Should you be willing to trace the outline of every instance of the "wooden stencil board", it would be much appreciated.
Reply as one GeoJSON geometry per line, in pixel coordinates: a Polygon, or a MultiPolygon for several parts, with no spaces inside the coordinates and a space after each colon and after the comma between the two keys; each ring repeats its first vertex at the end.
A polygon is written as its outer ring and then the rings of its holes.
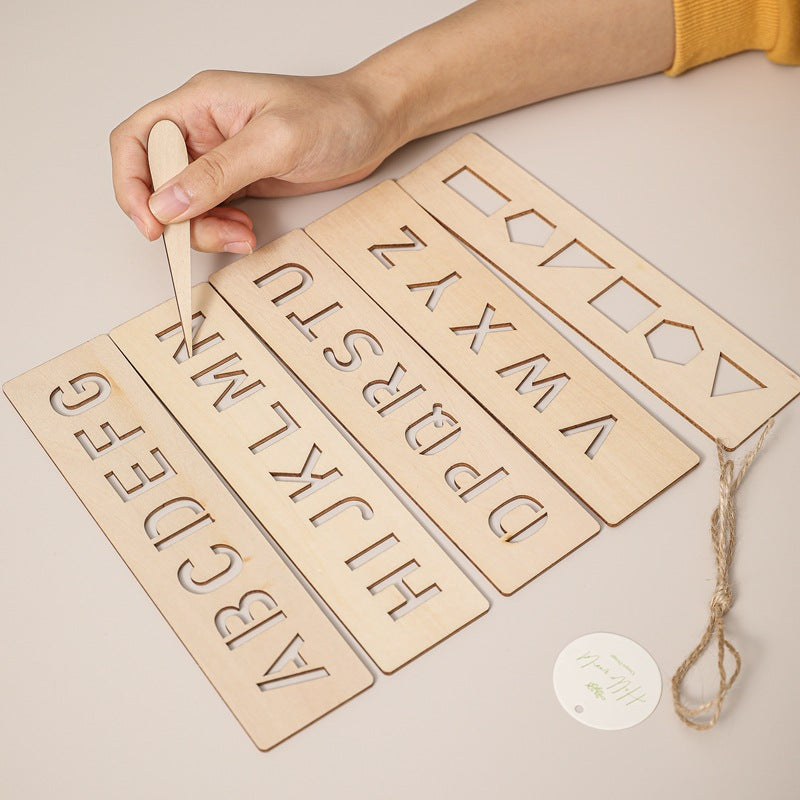
{"type": "Polygon", "coordinates": [[[387,181],[344,204],[308,227],[308,234],[466,389],[516,437],[609,524],[617,524],[697,465],[698,456],[633,400],[466,251],[446,230],[394,183],[387,181]]]}
{"type": "Polygon", "coordinates": [[[720,438],[727,449],[733,449],[800,393],[800,378],[666,276],[478,136],[467,135],[399,180],[401,187],[452,232],[644,384],[711,438],[720,438]],[[715,383],[727,373],[733,375],[733,391],[715,383]],[[613,309],[613,303],[624,305],[625,315],[613,309]]]}
{"type": "Polygon", "coordinates": [[[321,412],[209,284],[201,284],[193,289],[193,355],[188,357],[173,302],[165,303],[113,330],[111,336],[121,350],[384,673],[392,672],[484,613],[490,604],[321,412]]]}
{"type": "Polygon", "coordinates": [[[395,479],[503,594],[511,593],[598,532],[598,523],[424,352],[407,334],[301,231],[293,231],[211,277],[214,285],[338,420],[395,479]]]}
{"type": "Polygon", "coordinates": [[[373,684],[371,674],[281,560],[107,336],[101,336],[5,384],[4,391],[73,489],[258,747],[268,749],[373,684]]]}

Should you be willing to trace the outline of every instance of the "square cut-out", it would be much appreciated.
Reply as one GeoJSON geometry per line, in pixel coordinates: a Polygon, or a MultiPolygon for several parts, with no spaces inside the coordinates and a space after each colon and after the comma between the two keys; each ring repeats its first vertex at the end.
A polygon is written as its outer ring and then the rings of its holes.
{"type": "Polygon", "coordinates": [[[449,187],[487,216],[489,216],[499,210],[509,202],[509,198],[498,191],[482,178],[467,167],[463,167],[443,182],[449,187]]]}
{"type": "Polygon", "coordinates": [[[588,302],[619,327],[627,333],[645,320],[660,307],[624,278],[620,278],[602,292],[588,302]]]}

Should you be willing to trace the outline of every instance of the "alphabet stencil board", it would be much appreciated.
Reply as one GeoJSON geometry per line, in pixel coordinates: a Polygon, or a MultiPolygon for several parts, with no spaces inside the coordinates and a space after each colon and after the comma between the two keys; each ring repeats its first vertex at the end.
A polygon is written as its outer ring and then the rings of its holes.
{"type": "Polygon", "coordinates": [[[735,448],[800,393],[800,377],[671,280],[479,137],[469,134],[399,180],[401,186],[447,228],[618,363],[710,437],[721,440],[728,450],[735,448]],[[734,380],[729,391],[718,382],[728,376],[734,380]]]}
{"type": "MultiPolygon", "coordinates": [[[[610,524],[622,522],[697,465],[698,455],[615,384],[464,250],[401,186],[413,193],[456,227],[465,215],[454,179],[475,173],[458,162],[480,163],[485,185],[523,179],[476,139],[468,138],[400,181],[381,184],[313,223],[262,248],[194,288],[191,357],[172,300],[6,384],[5,392],[259,748],[269,748],[370,686],[373,675],[326,614],[335,616],[383,673],[393,672],[461,630],[490,609],[476,573],[467,575],[386,484],[398,486],[500,592],[511,594],[594,536],[600,525],[567,489],[610,524]],[[268,534],[246,518],[225,485],[195,451],[187,433],[268,534]],[[327,607],[324,612],[279,555],[281,550],[327,607]],[[384,470],[382,482],[362,455],[384,470]],[[442,190],[451,201],[436,205],[442,190]]],[[[463,223],[486,253],[502,252],[510,223],[534,211],[498,210],[503,227],[463,223]]],[[[759,353],[759,375],[774,375],[781,406],[796,393],[796,376],[759,353]]],[[[572,253],[588,234],[543,259],[543,266],[567,257],[566,272],[577,269],[572,253]]],[[[682,319],[697,307],[673,290],[671,316],[682,319]]],[[[740,350],[756,346],[731,333],[720,359],[740,350]]]]}

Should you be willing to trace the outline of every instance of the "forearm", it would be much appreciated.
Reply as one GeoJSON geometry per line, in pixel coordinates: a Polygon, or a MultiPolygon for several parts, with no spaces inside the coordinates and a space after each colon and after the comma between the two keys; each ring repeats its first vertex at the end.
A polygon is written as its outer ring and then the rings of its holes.
{"type": "Polygon", "coordinates": [[[448,17],[410,35],[374,55],[350,71],[353,78],[366,85],[391,122],[398,145],[412,139],[555,96],[662,71],[671,65],[674,47],[673,0],[479,0],[448,17]]]}

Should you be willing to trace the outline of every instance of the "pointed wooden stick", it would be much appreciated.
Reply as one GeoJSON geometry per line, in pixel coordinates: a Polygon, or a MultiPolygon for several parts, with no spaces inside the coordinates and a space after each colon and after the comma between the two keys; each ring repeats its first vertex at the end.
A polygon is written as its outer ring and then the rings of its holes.
{"type": "MultiPolygon", "coordinates": [[[[192,354],[192,331],[190,223],[185,221],[165,226],[163,237],[180,319],[189,358],[192,354]]],[[[157,122],[150,131],[148,142],[148,160],[155,192],[188,165],[188,154],[182,132],[174,122],[165,119],[157,122]]]]}

